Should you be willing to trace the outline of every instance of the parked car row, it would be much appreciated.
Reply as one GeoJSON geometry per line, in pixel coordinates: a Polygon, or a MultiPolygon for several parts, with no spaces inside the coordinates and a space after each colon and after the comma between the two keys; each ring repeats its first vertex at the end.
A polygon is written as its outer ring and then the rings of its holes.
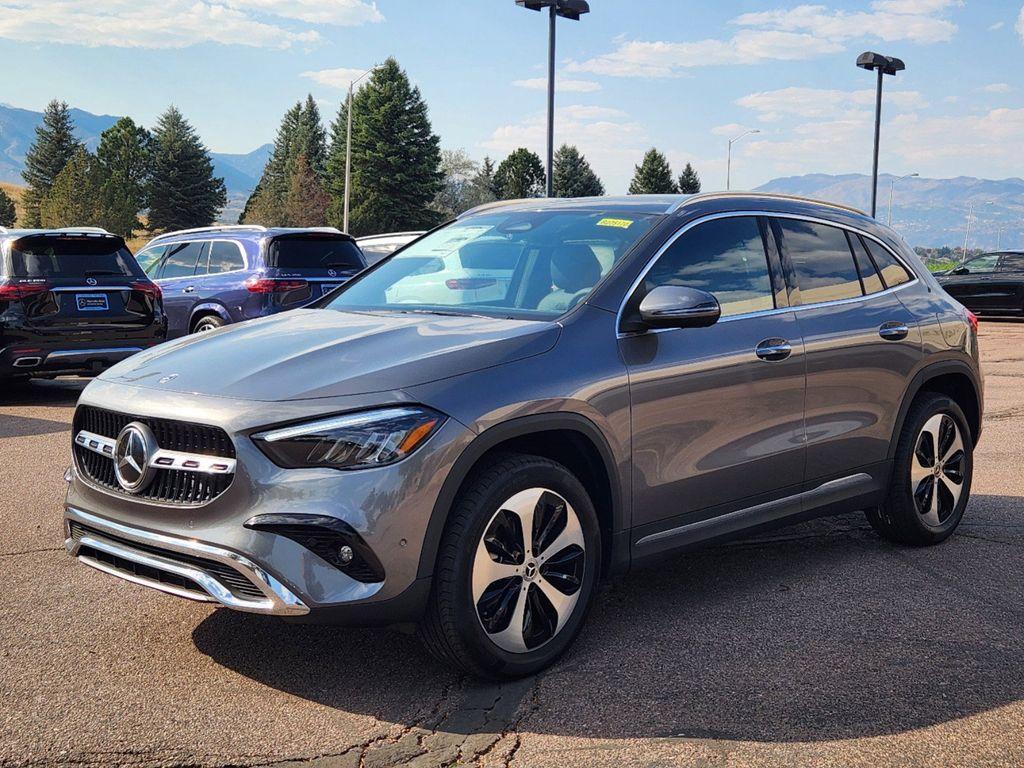
{"type": "Polygon", "coordinates": [[[938,281],[948,293],[975,313],[987,315],[1024,315],[1024,251],[1003,251],[983,254],[967,260],[960,265],[937,276],[938,281]]]}

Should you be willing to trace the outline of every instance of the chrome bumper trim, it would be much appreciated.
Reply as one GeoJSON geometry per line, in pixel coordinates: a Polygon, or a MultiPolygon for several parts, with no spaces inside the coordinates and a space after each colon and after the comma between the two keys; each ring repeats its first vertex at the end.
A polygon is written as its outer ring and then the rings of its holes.
{"type": "Polygon", "coordinates": [[[105,348],[73,350],[60,350],[49,352],[46,357],[46,361],[56,361],[72,359],[81,357],[86,359],[102,355],[123,355],[126,357],[142,351],[141,347],[120,347],[116,348],[105,348]]]}
{"type": "MultiPolygon", "coordinates": [[[[158,449],[152,454],[148,466],[160,469],[174,470],[212,474],[233,474],[236,469],[236,460],[231,458],[158,449]]],[[[81,429],[75,437],[75,444],[111,459],[114,455],[116,440],[81,429]]]]}
{"type": "Polygon", "coordinates": [[[212,601],[236,610],[275,615],[304,615],[310,610],[291,590],[246,557],[216,546],[145,531],[104,519],[72,507],[66,507],[65,517],[99,531],[99,535],[89,534],[76,541],[69,534],[65,541],[66,550],[84,564],[131,582],[190,599],[212,601]],[[266,599],[256,600],[239,597],[233,594],[218,581],[198,567],[134,549],[121,543],[102,538],[103,530],[122,538],[180,553],[209,559],[222,563],[237,571],[264,593],[266,599]],[[84,545],[145,566],[172,573],[195,582],[206,594],[155,581],[123,572],[78,552],[84,545]]]}

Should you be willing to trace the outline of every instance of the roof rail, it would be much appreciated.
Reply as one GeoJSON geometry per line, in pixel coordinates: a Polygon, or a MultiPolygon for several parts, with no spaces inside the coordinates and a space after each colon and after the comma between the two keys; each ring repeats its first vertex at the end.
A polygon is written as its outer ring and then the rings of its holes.
{"type": "Polygon", "coordinates": [[[77,232],[82,233],[113,234],[104,228],[92,226],[79,226],[77,227],[66,227],[56,228],[51,231],[60,232],[74,233],[77,232]]]}
{"type": "Polygon", "coordinates": [[[676,204],[670,211],[674,213],[690,203],[723,197],[755,197],[788,200],[827,206],[866,216],[864,211],[844,204],[797,195],[769,192],[743,191],[714,191],[716,192],[698,193],[687,197],[676,204]]]}
{"type": "Polygon", "coordinates": [[[167,238],[186,234],[209,233],[229,231],[267,231],[267,228],[261,225],[214,225],[212,226],[202,227],[179,230],[163,233],[152,238],[150,243],[154,243],[160,240],[167,238]]]}

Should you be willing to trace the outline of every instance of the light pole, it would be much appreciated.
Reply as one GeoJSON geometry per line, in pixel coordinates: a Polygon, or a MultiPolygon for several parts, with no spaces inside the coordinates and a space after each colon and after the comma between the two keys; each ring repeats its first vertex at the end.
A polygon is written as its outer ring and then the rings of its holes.
{"type": "Polygon", "coordinates": [[[347,102],[346,154],[345,171],[345,182],[343,212],[343,230],[347,233],[349,229],[350,193],[351,167],[352,135],[353,92],[355,84],[377,69],[379,65],[375,65],[361,74],[349,83],[347,102]]]}
{"type": "Polygon", "coordinates": [[[535,11],[541,11],[547,7],[549,14],[548,84],[547,107],[546,187],[546,197],[553,197],[553,160],[555,76],[556,18],[560,17],[578,21],[582,15],[589,12],[589,4],[584,0],[516,0],[516,5],[535,11]]]}
{"type": "Polygon", "coordinates": [[[864,52],[856,60],[856,66],[864,69],[877,71],[876,103],[875,114],[874,141],[871,199],[871,216],[876,217],[878,168],[880,133],[880,121],[883,79],[883,75],[893,75],[905,69],[905,63],[900,59],[872,52],[864,52]]]}
{"type": "MultiPolygon", "coordinates": [[[[972,200],[969,205],[969,209],[965,234],[965,239],[962,257],[962,264],[967,260],[969,238],[974,210],[974,203],[972,200]]],[[[984,203],[984,205],[992,205],[994,201],[989,200],[984,203]]]]}
{"type": "Polygon", "coordinates": [[[727,180],[726,189],[729,190],[731,186],[731,152],[733,144],[748,135],[761,133],[760,129],[750,129],[728,141],[727,156],[727,180]]]}
{"type": "Polygon", "coordinates": [[[918,177],[919,173],[914,173],[908,174],[891,180],[888,207],[887,225],[891,227],[892,221],[892,209],[894,186],[896,182],[901,181],[907,178],[918,177]]]}

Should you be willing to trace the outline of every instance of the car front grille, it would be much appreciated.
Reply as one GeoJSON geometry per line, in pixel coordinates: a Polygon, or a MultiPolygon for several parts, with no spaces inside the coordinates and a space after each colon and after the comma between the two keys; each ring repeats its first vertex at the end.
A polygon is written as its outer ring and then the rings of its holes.
{"type": "MultiPolygon", "coordinates": [[[[184,505],[198,505],[212,500],[224,492],[232,482],[234,474],[210,474],[174,469],[158,469],[152,483],[144,490],[135,494],[128,494],[117,481],[112,457],[95,452],[75,443],[74,450],[77,465],[84,475],[94,483],[119,494],[152,501],[184,505]]],[[[151,429],[161,449],[234,459],[235,453],[233,444],[225,431],[217,427],[157,418],[139,417],[84,405],[76,410],[73,429],[75,435],[83,430],[115,440],[123,428],[131,422],[143,423],[151,429]]]]}

